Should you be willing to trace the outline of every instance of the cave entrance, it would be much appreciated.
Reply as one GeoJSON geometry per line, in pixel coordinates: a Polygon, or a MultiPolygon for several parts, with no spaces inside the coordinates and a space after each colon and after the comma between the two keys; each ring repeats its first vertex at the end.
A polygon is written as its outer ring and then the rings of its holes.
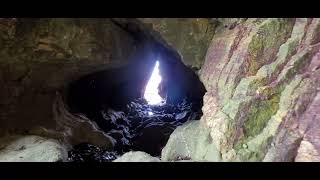
{"type": "Polygon", "coordinates": [[[160,45],[146,48],[142,48],[130,59],[128,64],[117,68],[108,69],[87,75],[71,83],[69,86],[67,98],[68,104],[72,113],[80,113],[86,116],[97,124],[99,128],[115,139],[116,144],[113,151],[106,154],[105,150],[97,151],[94,146],[81,144],[68,153],[72,161],[108,161],[107,155],[115,158],[115,154],[120,155],[130,151],[143,151],[148,153],[153,156],[160,156],[162,148],[164,147],[174,129],[189,120],[199,120],[202,115],[202,99],[205,92],[205,88],[194,71],[182,63],[180,57],[160,45]],[[98,152],[104,153],[97,155],[98,152]]]}
{"type": "Polygon", "coordinates": [[[160,94],[160,89],[159,89],[162,78],[160,74],[159,65],[159,61],[156,61],[156,63],[153,70],[150,78],[146,85],[144,93],[144,97],[148,104],[152,105],[163,104],[164,102],[163,96],[162,98],[160,94]]]}

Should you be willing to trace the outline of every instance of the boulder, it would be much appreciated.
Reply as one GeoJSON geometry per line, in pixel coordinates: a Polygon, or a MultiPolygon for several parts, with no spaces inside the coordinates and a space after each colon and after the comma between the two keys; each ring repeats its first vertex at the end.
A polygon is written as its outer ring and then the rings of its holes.
{"type": "Polygon", "coordinates": [[[184,124],[176,129],[171,135],[166,145],[162,151],[161,160],[166,161],[184,161],[188,160],[195,161],[220,161],[220,154],[212,142],[210,135],[209,129],[203,126],[202,122],[198,121],[189,121],[184,124]]]}
{"type": "Polygon", "coordinates": [[[160,159],[155,157],[153,157],[146,153],[141,151],[131,151],[124,154],[120,157],[113,161],[114,162],[160,162],[160,159]]]}
{"type": "Polygon", "coordinates": [[[43,137],[30,135],[28,136],[15,136],[5,137],[0,140],[0,162],[48,162],[67,161],[67,151],[66,147],[57,141],[53,139],[48,139],[43,137]]]}

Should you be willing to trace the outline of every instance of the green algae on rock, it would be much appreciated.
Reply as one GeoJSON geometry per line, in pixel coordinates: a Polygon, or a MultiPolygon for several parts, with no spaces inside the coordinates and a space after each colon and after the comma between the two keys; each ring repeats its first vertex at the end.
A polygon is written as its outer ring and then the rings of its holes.
{"type": "MultiPolygon", "coordinates": [[[[286,19],[271,18],[261,20],[256,22],[254,19],[239,23],[231,31],[223,30],[216,33],[207,52],[206,59],[201,71],[200,76],[208,91],[204,98],[203,119],[211,131],[211,135],[216,146],[222,154],[222,160],[227,161],[262,161],[268,152],[268,159],[283,161],[293,160],[301,141],[301,135],[295,130],[291,134],[283,124],[296,124],[310,100],[315,96],[304,97],[305,92],[314,91],[318,87],[313,83],[305,84],[309,81],[313,82],[317,80],[307,80],[309,76],[317,78],[316,74],[307,69],[319,50],[319,46],[315,45],[318,38],[319,19],[308,19],[304,18],[286,19]],[[279,150],[284,148],[280,145],[280,138],[290,146],[287,151],[279,150]],[[220,46],[224,37],[229,46],[220,46]],[[292,114],[291,108],[300,109],[299,113],[292,114]],[[295,104],[298,99],[303,99],[305,103],[295,104]],[[231,46],[232,40],[242,45],[231,46]],[[237,38],[239,33],[243,35],[239,43],[237,38]],[[278,153],[270,158],[273,151],[278,153]],[[305,73],[309,75],[300,75],[305,73]],[[271,146],[275,143],[275,147],[271,146]]],[[[315,59],[312,64],[317,64],[315,59]]]]}

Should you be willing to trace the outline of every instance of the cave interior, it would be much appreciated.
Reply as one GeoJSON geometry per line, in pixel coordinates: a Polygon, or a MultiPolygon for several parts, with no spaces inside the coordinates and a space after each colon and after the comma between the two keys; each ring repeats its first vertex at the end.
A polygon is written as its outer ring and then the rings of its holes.
{"type": "MultiPolygon", "coordinates": [[[[206,91],[195,70],[183,64],[179,55],[174,49],[166,47],[152,39],[148,38],[139,38],[139,45],[125,66],[117,68],[111,68],[86,75],[70,83],[66,95],[66,103],[72,113],[84,115],[97,124],[104,132],[108,133],[111,137],[115,138],[117,142],[113,150],[115,154],[121,155],[126,152],[133,151],[143,151],[155,156],[160,156],[161,150],[165,145],[170,135],[174,130],[178,126],[189,120],[199,120],[202,114],[201,108],[203,95],[206,91]],[[157,62],[159,63],[159,74],[161,77],[161,81],[158,87],[159,94],[165,102],[161,104],[150,105],[143,96],[148,82],[157,62]]],[[[74,148],[70,155],[72,160],[79,161],[82,151],[98,147],[81,144],[74,148]]],[[[94,151],[80,161],[84,161],[92,158],[94,151]]]]}

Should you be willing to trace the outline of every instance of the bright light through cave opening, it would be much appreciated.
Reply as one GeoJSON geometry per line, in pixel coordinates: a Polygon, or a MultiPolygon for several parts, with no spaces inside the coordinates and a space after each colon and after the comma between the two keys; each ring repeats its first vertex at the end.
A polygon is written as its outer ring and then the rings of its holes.
{"type": "Polygon", "coordinates": [[[145,89],[144,96],[144,97],[148,103],[148,104],[152,105],[156,105],[161,103],[163,100],[161,96],[159,94],[159,84],[160,84],[162,79],[160,74],[159,67],[159,61],[156,61],[156,63],[151,76],[149,80],[145,89]]]}

